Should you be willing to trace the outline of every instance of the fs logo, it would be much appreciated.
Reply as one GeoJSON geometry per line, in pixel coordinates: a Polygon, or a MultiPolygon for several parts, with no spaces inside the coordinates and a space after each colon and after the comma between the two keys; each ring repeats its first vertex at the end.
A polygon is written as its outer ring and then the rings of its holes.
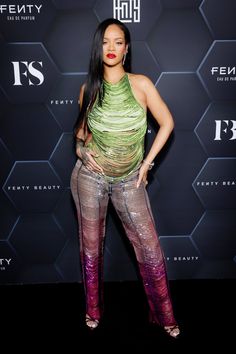
{"type": "Polygon", "coordinates": [[[140,0],[113,0],[113,17],[123,22],[140,22],[140,0]]]}
{"type": "Polygon", "coordinates": [[[14,86],[19,86],[23,85],[22,80],[23,76],[27,77],[28,85],[37,85],[37,86],[41,85],[44,81],[44,76],[41,71],[36,68],[35,65],[43,67],[42,62],[38,61],[26,62],[28,61],[13,61],[12,64],[13,64],[14,74],[14,86]],[[35,79],[33,80],[32,77],[37,78],[36,83],[31,81],[35,81],[35,79]]]}
{"type": "Polygon", "coordinates": [[[222,133],[227,134],[229,130],[230,130],[232,134],[230,139],[227,140],[235,140],[236,138],[236,121],[234,120],[215,120],[216,127],[215,130],[215,136],[214,140],[218,140],[216,141],[222,140],[222,133]]]}

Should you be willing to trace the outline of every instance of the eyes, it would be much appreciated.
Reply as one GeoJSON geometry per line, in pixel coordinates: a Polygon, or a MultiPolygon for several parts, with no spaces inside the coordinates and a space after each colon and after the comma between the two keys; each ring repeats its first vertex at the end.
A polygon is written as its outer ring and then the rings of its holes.
{"type": "MultiPolygon", "coordinates": [[[[114,44],[120,46],[124,44],[124,42],[120,41],[115,41],[114,44]]],[[[105,40],[103,40],[103,45],[105,45],[109,44],[109,42],[105,40]]]]}

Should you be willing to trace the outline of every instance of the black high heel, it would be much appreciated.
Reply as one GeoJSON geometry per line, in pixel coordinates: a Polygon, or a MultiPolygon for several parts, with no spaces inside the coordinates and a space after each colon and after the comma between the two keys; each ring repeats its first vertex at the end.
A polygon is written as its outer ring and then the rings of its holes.
{"type": "Polygon", "coordinates": [[[99,324],[99,320],[92,318],[90,315],[86,314],[85,321],[87,327],[91,330],[93,330],[97,328],[99,324]]]}

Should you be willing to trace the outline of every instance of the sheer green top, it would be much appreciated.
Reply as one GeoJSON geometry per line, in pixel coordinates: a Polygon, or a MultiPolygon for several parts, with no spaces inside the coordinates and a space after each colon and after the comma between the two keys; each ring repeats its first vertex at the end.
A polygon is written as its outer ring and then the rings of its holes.
{"type": "Polygon", "coordinates": [[[88,145],[98,156],[94,159],[103,169],[106,176],[112,180],[120,180],[137,170],[143,158],[144,152],[144,139],[147,127],[147,121],[146,112],[142,106],[138,103],[133,94],[129,79],[127,72],[117,83],[113,84],[103,80],[104,90],[104,96],[101,107],[96,100],[92,109],[88,115],[88,125],[92,134],[92,138],[88,145]]]}

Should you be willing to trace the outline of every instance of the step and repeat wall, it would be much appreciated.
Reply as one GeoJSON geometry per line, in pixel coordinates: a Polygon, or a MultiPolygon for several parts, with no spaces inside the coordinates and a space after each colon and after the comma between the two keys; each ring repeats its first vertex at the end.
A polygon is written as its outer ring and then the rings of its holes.
{"type": "MultiPolygon", "coordinates": [[[[86,78],[92,38],[96,28],[101,21],[109,17],[114,17],[124,22],[130,30],[132,39],[133,72],[147,75],[153,82],[172,113],[175,123],[175,130],[165,147],[156,159],[154,169],[150,172],[148,190],[156,224],[165,256],[170,279],[236,278],[236,59],[236,28],[235,24],[236,0],[51,0],[5,1],[0,3],[0,244],[0,283],[28,283],[81,282],[76,213],[70,190],[70,176],[76,160],[73,144],[73,126],[78,115],[78,98],[80,87],[86,78]]],[[[106,281],[137,280],[137,271],[132,250],[111,204],[107,220],[107,234],[105,246],[104,277],[106,281]]],[[[148,113],[147,151],[150,147],[158,128],[154,119],[148,113]]]]}

